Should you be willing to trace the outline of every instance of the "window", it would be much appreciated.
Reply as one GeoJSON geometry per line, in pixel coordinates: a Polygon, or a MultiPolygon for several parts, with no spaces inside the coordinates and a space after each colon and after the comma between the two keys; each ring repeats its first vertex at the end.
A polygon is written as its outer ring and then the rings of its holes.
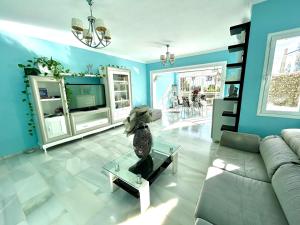
{"type": "Polygon", "coordinates": [[[291,118],[300,118],[300,29],[271,34],[269,35],[266,55],[264,72],[258,108],[258,115],[267,116],[273,116],[291,118]]]}

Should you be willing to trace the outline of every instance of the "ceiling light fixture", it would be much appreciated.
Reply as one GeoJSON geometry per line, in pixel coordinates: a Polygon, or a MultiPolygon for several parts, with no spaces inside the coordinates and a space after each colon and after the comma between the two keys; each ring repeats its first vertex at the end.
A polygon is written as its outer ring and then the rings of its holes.
{"type": "Polygon", "coordinates": [[[76,38],[84,44],[92,48],[103,48],[107,46],[111,43],[111,36],[109,31],[104,25],[103,21],[94,17],[92,11],[93,0],[87,0],[88,3],[90,7],[90,16],[87,17],[89,24],[88,30],[83,28],[83,24],[81,20],[77,18],[72,18],[72,32],[76,38]]]}
{"type": "Polygon", "coordinates": [[[174,64],[175,60],[175,56],[174,54],[170,54],[169,49],[170,45],[169,47],[169,44],[166,45],[167,49],[166,53],[165,55],[161,55],[160,58],[161,63],[165,66],[169,64],[171,65],[174,64]]]}

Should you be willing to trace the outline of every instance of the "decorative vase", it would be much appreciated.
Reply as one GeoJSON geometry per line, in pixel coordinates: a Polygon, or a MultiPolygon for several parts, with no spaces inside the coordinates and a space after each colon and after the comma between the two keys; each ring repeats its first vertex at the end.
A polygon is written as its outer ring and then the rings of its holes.
{"type": "Polygon", "coordinates": [[[149,128],[147,124],[143,123],[134,131],[133,145],[135,153],[139,158],[146,159],[147,157],[150,153],[152,146],[152,136],[149,128]]]}

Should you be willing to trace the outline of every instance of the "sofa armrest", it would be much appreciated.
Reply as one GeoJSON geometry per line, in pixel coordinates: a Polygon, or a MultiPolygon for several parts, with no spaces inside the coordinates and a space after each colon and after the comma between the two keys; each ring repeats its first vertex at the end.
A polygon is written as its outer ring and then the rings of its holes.
{"type": "Polygon", "coordinates": [[[245,133],[241,133],[228,131],[223,131],[220,142],[220,145],[223,146],[241,150],[244,151],[256,153],[260,152],[259,151],[260,137],[257,135],[249,134],[245,133]]]}

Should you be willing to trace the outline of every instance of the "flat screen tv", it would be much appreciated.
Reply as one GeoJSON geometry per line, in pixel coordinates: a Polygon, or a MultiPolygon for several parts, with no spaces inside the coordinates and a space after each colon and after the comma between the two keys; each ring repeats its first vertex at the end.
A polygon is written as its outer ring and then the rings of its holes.
{"type": "Polygon", "coordinates": [[[102,84],[66,84],[66,90],[68,102],[69,110],[70,112],[79,111],[83,111],[94,110],[102,107],[106,107],[105,86],[102,84]]]}

